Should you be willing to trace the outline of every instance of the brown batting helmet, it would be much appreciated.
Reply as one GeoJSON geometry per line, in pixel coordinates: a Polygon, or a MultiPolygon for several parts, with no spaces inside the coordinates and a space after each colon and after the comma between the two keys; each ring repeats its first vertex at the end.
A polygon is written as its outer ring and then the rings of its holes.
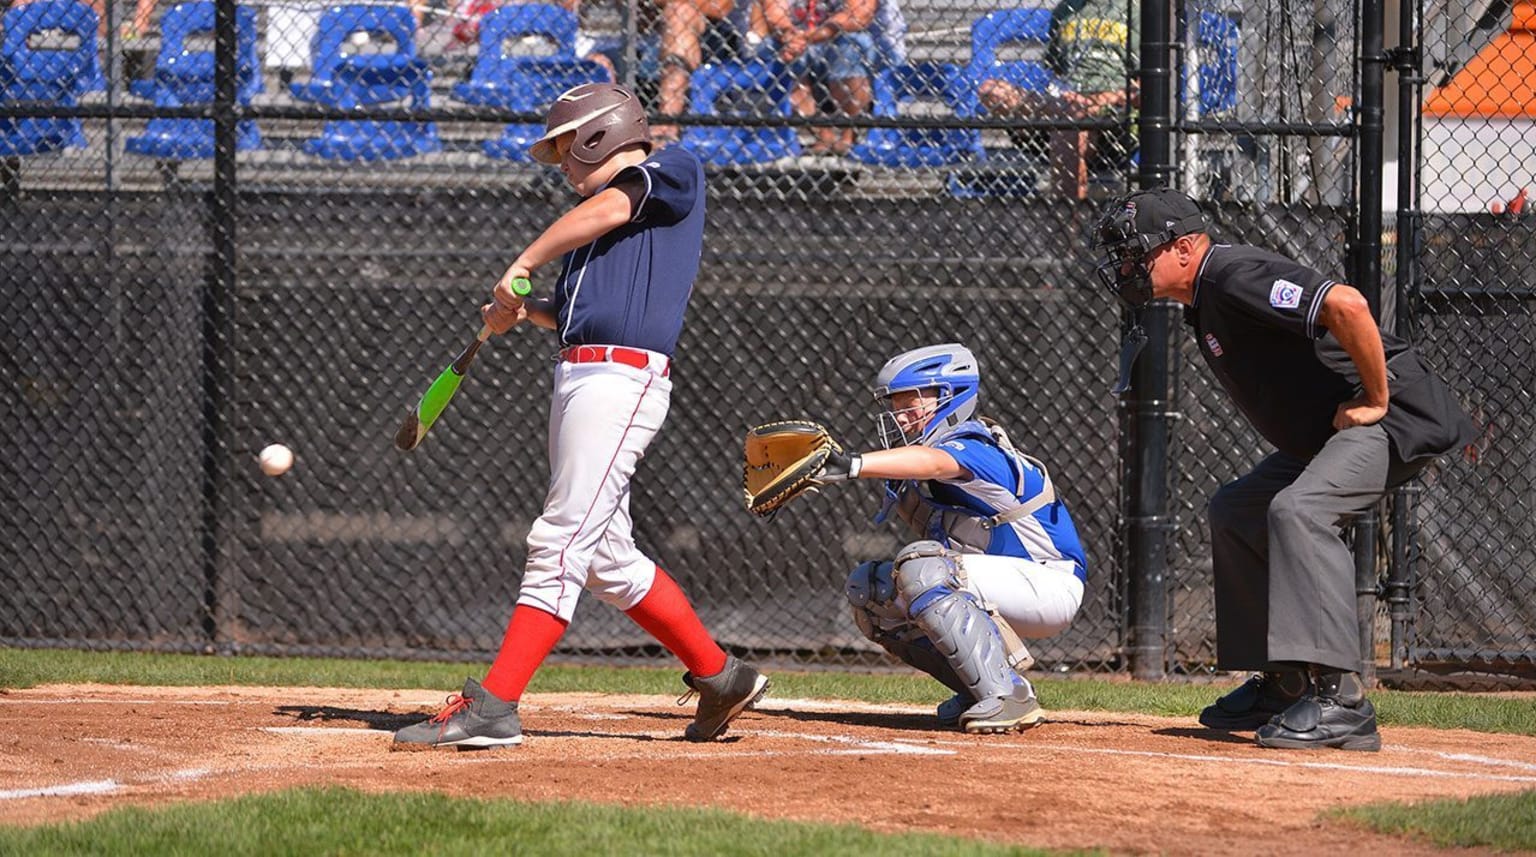
{"type": "Polygon", "coordinates": [[[531,157],[542,163],[554,165],[560,162],[554,143],[560,135],[574,131],[576,135],[570,150],[572,158],[584,164],[593,165],[601,163],[622,146],[641,143],[650,152],[651,146],[648,123],[644,111],[635,95],[623,87],[606,83],[589,83],[572,88],[559,96],[550,107],[544,135],[530,147],[531,157]]]}

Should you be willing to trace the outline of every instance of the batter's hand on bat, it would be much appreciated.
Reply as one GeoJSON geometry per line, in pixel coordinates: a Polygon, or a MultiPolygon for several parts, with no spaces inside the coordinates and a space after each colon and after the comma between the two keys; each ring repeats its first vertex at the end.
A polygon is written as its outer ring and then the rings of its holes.
{"type": "Polygon", "coordinates": [[[499,336],[526,319],[529,314],[522,298],[531,292],[527,269],[513,265],[493,289],[492,301],[481,308],[483,323],[499,336]]]}
{"type": "Polygon", "coordinates": [[[1333,420],[1333,428],[1341,431],[1352,427],[1373,425],[1381,420],[1386,414],[1389,406],[1368,404],[1361,398],[1357,397],[1339,405],[1333,420]]]}

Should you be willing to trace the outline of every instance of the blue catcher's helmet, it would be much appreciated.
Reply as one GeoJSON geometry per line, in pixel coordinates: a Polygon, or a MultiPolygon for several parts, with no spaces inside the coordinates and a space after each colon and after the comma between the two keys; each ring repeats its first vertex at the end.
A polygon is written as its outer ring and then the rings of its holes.
{"type": "Polygon", "coordinates": [[[917,438],[908,437],[896,419],[895,412],[887,410],[878,415],[882,443],[887,447],[930,442],[937,434],[972,418],[977,410],[980,381],[976,358],[969,349],[955,342],[913,349],[891,358],[878,372],[874,392],[877,400],[882,401],[899,392],[929,389],[937,390],[938,404],[931,418],[923,425],[917,438]]]}

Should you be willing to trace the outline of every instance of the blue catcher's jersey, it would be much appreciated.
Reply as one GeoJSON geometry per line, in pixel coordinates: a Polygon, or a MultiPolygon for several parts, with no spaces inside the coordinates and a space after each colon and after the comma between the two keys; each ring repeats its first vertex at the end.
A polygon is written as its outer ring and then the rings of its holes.
{"type": "Polygon", "coordinates": [[[1005,449],[984,423],[975,420],[963,423],[936,439],[935,448],[944,450],[972,475],[969,479],[901,482],[896,503],[899,512],[921,536],[935,539],[955,549],[967,549],[993,555],[1021,557],[1037,562],[1072,561],[1075,574],[1086,583],[1087,561],[1077,530],[1064,502],[1058,496],[1031,513],[1012,520],[991,521],[1032,501],[1047,489],[1047,475],[1039,463],[1010,448],[1005,449]]]}

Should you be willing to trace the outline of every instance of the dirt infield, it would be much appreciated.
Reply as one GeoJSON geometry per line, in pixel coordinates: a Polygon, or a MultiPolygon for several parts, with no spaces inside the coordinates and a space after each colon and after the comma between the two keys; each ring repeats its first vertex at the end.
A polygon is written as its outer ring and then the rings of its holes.
{"type": "Polygon", "coordinates": [[[656,696],[532,695],[523,701],[526,742],[519,748],[486,752],[390,753],[390,732],[438,708],[442,692],[259,688],[154,688],[82,685],[0,692],[0,823],[21,824],[83,818],[114,807],[214,798],[302,785],[345,785],[367,790],[422,789],[457,795],[720,807],[763,817],[859,823],[882,831],[919,830],[1050,848],[1105,848],[1118,853],[1309,854],[1330,847],[1370,853],[1436,853],[1432,848],[1316,821],[1324,808],[1381,799],[1407,800],[1536,789],[1536,738],[1412,728],[1385,728],[1382,753],[1265,751],[1247,739],[1204,730],[1191,720],[1120,714],[1052,712],[1050,722],[1022,735],[972,737],[937,729],[928,708],[770,698],[740,719],[722,742],[698,746],[679,739],[692,710],[656,696]]]}

